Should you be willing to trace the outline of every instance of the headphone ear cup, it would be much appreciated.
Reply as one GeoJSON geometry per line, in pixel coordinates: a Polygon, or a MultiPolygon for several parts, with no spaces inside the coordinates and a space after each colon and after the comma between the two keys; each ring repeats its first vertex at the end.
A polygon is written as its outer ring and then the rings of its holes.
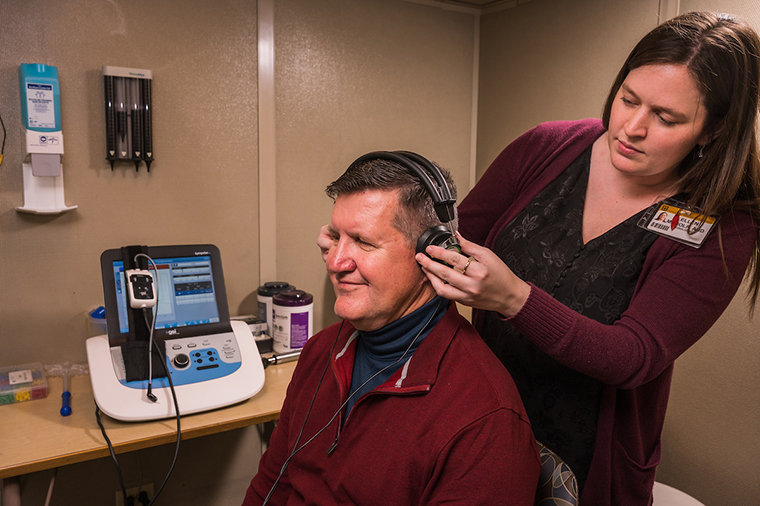
{"type": "Polygon", "coordinates": [[[438,246],[446,248],[446,244],[452,237],[451,231],[444,225],[437,225],[437,226],[427,229],[420,237],[417,242],[416,251],[418,253],[425,253],[427,246],[432,245],[438,246]]]}

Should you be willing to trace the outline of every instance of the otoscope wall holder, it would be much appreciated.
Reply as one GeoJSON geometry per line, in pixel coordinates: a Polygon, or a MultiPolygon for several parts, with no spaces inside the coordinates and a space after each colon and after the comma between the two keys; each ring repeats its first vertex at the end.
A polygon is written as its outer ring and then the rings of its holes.
{"type": "Polygon", "coordinates": [[[106,158],[109,162],[113,171],[116,161],[129,161],[134,163],[135,170],[139,170],[140,163],[144,161],[149,172],[153,159],[151,85],[153,76],[150,70],[103,66],[105,96],[106,158]]]}

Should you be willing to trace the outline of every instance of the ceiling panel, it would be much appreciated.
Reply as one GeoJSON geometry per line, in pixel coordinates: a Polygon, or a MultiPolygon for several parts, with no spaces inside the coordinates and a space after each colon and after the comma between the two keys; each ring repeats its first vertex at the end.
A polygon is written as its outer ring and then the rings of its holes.
{"type": "Polygon", "coordinates": [[[473,9],[476,11],[488,12],[516,6],[520,4],[528,2],[533,0],[432,0],[433,3],[445,4],[473,9]]]}

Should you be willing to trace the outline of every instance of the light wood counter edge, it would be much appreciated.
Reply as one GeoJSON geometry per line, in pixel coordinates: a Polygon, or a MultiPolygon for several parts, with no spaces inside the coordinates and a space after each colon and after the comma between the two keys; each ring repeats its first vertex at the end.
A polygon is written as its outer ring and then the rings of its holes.
{"type": "MultiPolygon", "coordinates": [[[[291,377],[297,361],[268,367],[264,386],[258,394],[244,402],[217,410],[184,416],[181,419],[182,440],[190,439],[241,428],[278,419],[281,406],[291,377]]],[[[92,439],[91,444],[82,444],[81,448],[69,449],[50,448],[49,456],[26,461],[16,453],[10,455],[12,462],[7,462],[6,440],[19,435],[10,430],[0,430],[0,479],[8,478],[25,474],[110,456],[108,448],[97,424],[94,413],[94,402],[89,376],[72,377],[72,408],[79,412],[89,403],[92,408],[86,419],[87,426],[68,430],[75,430],[81,439],[92,439]]],[[[119,422],[101,413],[101,419],[117,454],[168,444],[176,443],[176,419],[145,422],[119,422]]],[[[53,405],[56,411],[61,408],[62,378],[48,377],[48,397],[42,399],[0,406],[0,427],[12,429],[14,411],[50,411],[53,405]]],[[[58,415],[53,417],[45,415],[37,430],[55,431],[63,427],[55,423],[64,419],[58,415]]]]}

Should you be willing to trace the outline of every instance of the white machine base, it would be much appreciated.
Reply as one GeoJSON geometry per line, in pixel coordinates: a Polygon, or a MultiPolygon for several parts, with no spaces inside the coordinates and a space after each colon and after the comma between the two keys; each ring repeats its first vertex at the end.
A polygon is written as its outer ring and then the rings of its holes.
{"type": "MultiPolygon", "coordinates": [[[[111,351],[107,334],[87,339],[86,346],[92,386],[95,400],[101,411],[113,418],[124,421],[140,421],[170,418],[176,416],[172,395],[170,388],[154,388],[153,393],[159,398],[156,403],[148,399],[146,390],[127,387],[120,382],[113,365],[111,351]]],[[[244,401],[258,393],[264,385],[265,375],[262,361],[253,337],[247,324],[240,321],[231,321],[231,326],[238,345],[242,364],[239,369],[224,377],[184,385],[174,386],[181,415],[206,411],[223,407],[244,401]]]]}

